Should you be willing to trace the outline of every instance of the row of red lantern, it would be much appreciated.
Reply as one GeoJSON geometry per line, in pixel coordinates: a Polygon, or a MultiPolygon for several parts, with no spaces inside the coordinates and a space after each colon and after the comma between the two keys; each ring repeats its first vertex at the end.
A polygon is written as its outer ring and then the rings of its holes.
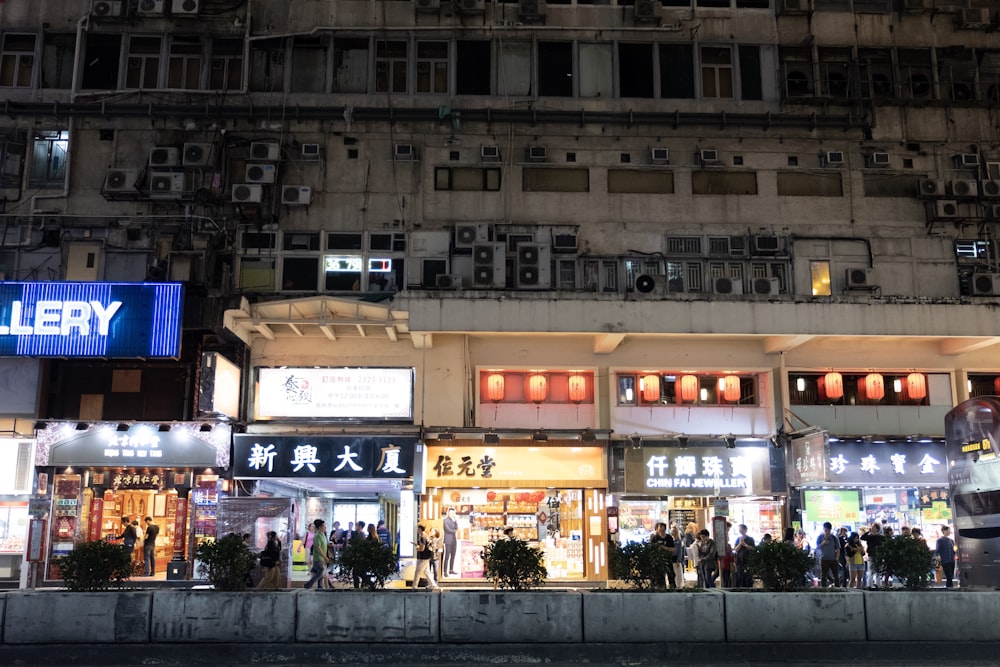
{"type": "MultiPolygon", "coordinates": [[[[546,375],[539,373],[528,376],[527,396],[532,402],[539,403],[545,401],[548,395],[548,379],[546,375]]],[[[580,374],[573,374],[568,377],[568,393],[571,401],[578,404],[587,399],[587,378],[580,374]]],[[[490,401],[499,402],[504,399],[505,391],[505,376],[501,373],[492,373],[487,378],[487,396],[490,401]]]]}
{"type": "MultiPolygon", "coordinates": [[[[858,390],[861,395],[868,400],[882,400],[885,395],[884,377],[879,373],[870,373],[858,380],[858,390]]],[[[830,372],[817,379],[819,394],[829,399],[838,399],[843,397],[844,392],[842,375],[837,372],[830,372]]],[[[926,397],[926,376],[922,373],[910,373],[906,378],[906,391],[909,398],[915,400],[920,400],[926,397]]],[[[998,387],[1000,387],[1000,379],[997,380],[998,387]]]]}
{"type": "MultiPolygon", "coordinates": [[[[700,379],[694,375],[681,375],[675,383],[675,395],[678,402],[690,402],[698,400],[700,391],[700,379]]],[[[718,393],[725,401],[736,402],[740,400],[741,396],[740,377],[733,375],[729,375],[718,378],[717,389],[718,393]]],[[[645,402],[653,403],[660,401],[660,376],[650,374],[640,378],[640,391],[645,402]]]]}

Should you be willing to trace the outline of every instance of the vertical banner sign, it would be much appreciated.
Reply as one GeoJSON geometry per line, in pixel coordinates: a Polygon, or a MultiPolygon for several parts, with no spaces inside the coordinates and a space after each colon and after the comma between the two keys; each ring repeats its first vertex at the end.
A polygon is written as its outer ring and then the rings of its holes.
{"type": "Polygon", "coordinates": [[[44,560],[45,548],[45,538],[47,527],[47,523],[45,519],[32,519],[29,526],[27,552],[27,560],[30,562],[40,562],[44,560]]]}
{"type": "Polygon", "coordinates": [[[102,498],[95,498],[91,502],[88,537],[89,541],[96,541],[101,539],[103,510],[103,506],[104,502],[102,498]]]}
{"type": "Polygon", "coordinates": [[[177,498],[176,511],[174,521],[173,544],[173,552],[175,555],[180,554],[185,554],[186,521],[187,519],[187,499],[183,498],[177,498]]]}

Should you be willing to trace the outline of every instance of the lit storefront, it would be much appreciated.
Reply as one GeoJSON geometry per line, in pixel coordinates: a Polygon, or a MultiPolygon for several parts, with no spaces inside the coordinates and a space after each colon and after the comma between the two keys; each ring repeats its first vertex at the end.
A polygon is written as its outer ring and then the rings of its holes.
{"type": "MultiPolygon", "coordinates": [[[[203,539],[214,538],[218,502],[228,483],[220,475],[228,467],[231,427],[221,424],[175,423],[153,424],[50,422],[37,430],[36,465],[39,471],[37,496],[49,499],[48,546],[44,576],[48,579],[59,579],[58,562],[80,540],[111,539],[122,534],[124,519],[139,521],[140,537],[147,515],[161,528],[156,543],[156,562],[166,564],[168,578],[190,577],[194,548],[203,539]]],[[[135,561],[142,560],[141,542],[136,545],[135,561]]]]}
{"type": "Polygon", "coordinates": [[[35,443],[33,438],[4,437],[0,439],[0,580],[17,580],[20,576],[28,526],[29,512],[29,498],[32,491],[33,479],[33,469],[32,465],[35,443]]]}
{"type": "Polygon", "coordinates": [[[512,528],[515,536],[543,549],[549,578],[555,580],[607,580],[607,555],[605,449],[599,444],[550,439],[527,445],[512,444],[513,440],[499,438],[495,446],[487,445],[480,439],[457,439],[437,440],[428,445],[425,479],[428,494],[422,498],[421,521],[442,533],[445,550],[439,569],[444,579],[474,579],[483,577],[481,551],[486,544],[502,537],[504,528],[512,528]]]}

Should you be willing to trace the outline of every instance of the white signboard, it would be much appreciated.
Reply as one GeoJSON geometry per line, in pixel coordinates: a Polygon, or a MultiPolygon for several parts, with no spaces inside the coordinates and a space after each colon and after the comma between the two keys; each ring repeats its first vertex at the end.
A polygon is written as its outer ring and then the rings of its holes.
{"type": "Polygon", "coordinates": [[[261,419],[286,418],[310,418],[327,419],[413,421],[413,381],[414,373],[412,368],[259,368],[256,403],[256,418],[261,419]]]}

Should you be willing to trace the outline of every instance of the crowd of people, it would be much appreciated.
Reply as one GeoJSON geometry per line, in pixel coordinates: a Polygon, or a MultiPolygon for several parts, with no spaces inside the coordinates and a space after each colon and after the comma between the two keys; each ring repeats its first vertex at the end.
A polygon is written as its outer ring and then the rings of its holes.
{"type": "MultiPolygon", "coordinates": [[[[327,534],[325,519],[316,519],[308,524],[306,536],[298,548],[305,553],[305,559],[310,575],[303,588],[310,589],[315,585],[317,589],[331,589],[340,553],[353,540],[372,540],[388,546],[392,546],[390,535],[384,520],[379,520],[377,524],[361,521],[349,523],[345,529],[339,521],[334,521],[331,530],[327,534]]],[[[353,582],[354,588],[361,588],[361,582],[355,575],[353,582]]]]}

